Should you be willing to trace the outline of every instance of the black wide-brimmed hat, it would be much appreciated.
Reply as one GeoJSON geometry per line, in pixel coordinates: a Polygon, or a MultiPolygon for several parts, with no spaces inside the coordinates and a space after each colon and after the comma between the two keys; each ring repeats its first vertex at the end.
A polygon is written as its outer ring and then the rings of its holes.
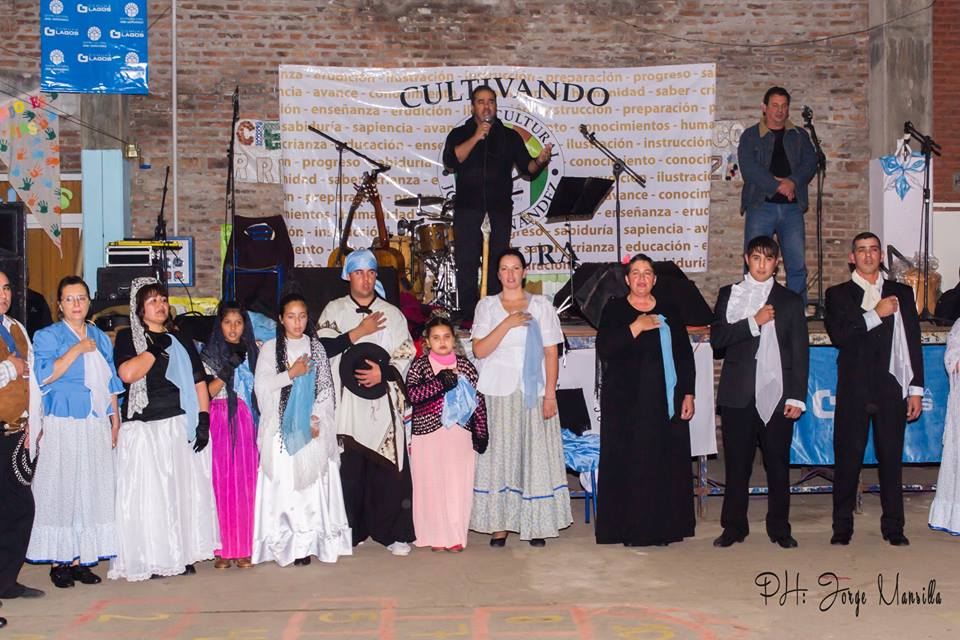
{"type": "Polygon", "coordinates": [[[341,382],[346,388],[359,397],[370,400],[375,400],[387,394],[387,373],[386,369],[390,363],[390,357],[386,350],[374,343],[360,343],[350,347],[347,351],[342,354],[339,365],[339,373],[341,382]],[[380,383],[371,387],[363,387],[355,377],[355,371],[369,369],[365,360],[373,361],[380,365],[382,372],[382,378],[380,383]]]}

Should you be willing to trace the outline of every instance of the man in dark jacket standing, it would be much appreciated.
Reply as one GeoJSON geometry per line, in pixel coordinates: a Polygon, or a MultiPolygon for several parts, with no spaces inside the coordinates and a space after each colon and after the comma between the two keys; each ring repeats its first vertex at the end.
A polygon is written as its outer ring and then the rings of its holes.
{"type": "Polygon", "coordinates": [[[716,353],[725,354],[716,398],[721,411],[726,483],[721,518],[724,533],[713,542],[716,547],[729,547],[748,535],[748,488],[756,447],[759,442],[766,471],[768,488],[767,534],[771,541],[784,548],[796,548],[789,521],[789,464],[794,422],[806,408],[809,351],[807,325],[800,296],[776,283],[775,272],[779,256],[779,245],[769,236],[758,236],[749,242],[744,258],[749,271],[742,282],[724,287],[719,292],[714,323],[711,328],[711,344],[716,353]]]}
{"type": "Polygon", "coordinates": [[[765,94],[763,100],[763,116],[759,123],[744,130],[738,145],[738,160],[744,183],[741,196],[741,214],[745,215],[744,248],[755,236],[776,234],[783,253],[787,288],[798,293],[806,304],[806,282],[804,213],[808,207],[807,185],[816,173],[816,155],[808,134],[800,127],[795,126],[789,118],[790,95],[783,87],[771,87],[765,94]]]}
{"type": "Polygon", "coordinates": [[[881,532],[884,539],[896,546],[910,544],[903,532],[905,522],[902,495],[902,459],[906,422],[915,420],[921,415],[924,386],[920,328],[913,291],[908,285],[884,279],[880,273],[882,251],[879,237],[864,231],[853,238],[850,257],[855,266],[849,281],[826,290],[825,324],[832,342],[838,349],[838,374],[834,431],[835,474],[833,497],[833,533],[831,544],[848,545],[853,533],[853,512],[869,427],[872,421],[874,445],[879,465],[882,514],[881,532]]]}
{"type": "MultiPolygon", "coordinates": [[[[481,226],[485,213],[491,224],[488,256],[499,256],[510,244],[513,216],[513,169],[526,178],[535,177],[548,165],[553,147],[547,143],[537,157],[531,158],[520,135],[497,118],[497,94],[486,84],[474,88],[471,94],[472,117],[462,125],[452,130],[446,139],[443,157],[445,167],[455,173],[456,199],[454,214],[454,234],[457,288],[461,314],[465,320],[472,318],[479,296],[477,277],[481,264],[483,240],[481,226]]],[[[500,291],[496,265],[491,263],[484,266],[488,274],[488,294],[494,294],[500,291]]]]}

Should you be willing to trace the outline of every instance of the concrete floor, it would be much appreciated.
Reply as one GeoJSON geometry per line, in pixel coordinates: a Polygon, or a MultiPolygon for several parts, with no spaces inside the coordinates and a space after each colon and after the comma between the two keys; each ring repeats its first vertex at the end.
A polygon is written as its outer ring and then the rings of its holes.
{"type": "MultiPolygon", "coordinates": [[[[664,548],[637,549],[593,544],[593,526],[583,524],[582,500],[574,500],[575,524],[541,550],[511,538],[505,549],[489,549],[485,536],[471,534],[468,550],[458,555],[416,549],[408,558],[396,558],[370,541],[336,564],[281,568],[271,564],[243,570],[216,571],[209,561],[198,566],[198,574],[133,584],[104,580],[104,584],[63,590],[52,588],[45,567],[25,567],[20,581],[47,590],[43,599],[6,601],[0,611],[11,622],[0,637],[23,640],[62,638],[184,638],[219,640],[322,638],[425,639],[590,638],[660,639],[819,638],[956,638],[960,632],[960,539],[927,529],[927,511],[933,494],[909,494],[906,500],[908,548],[892,548],[879,538],[879,496],[866,495],[853,542],[849,547],[830,547],[830,495],[794,496],[792,522],[799,549],[783,550],[767,541],[763,526],[764,497],[751,499],[751,537],[728,549],[713,549],[711,542],[719,533],[720,498],[711,498],[695,538],[664,548]],[[942,604],[881,604],[877,576],[883,574],[885,599],[891,600],[898,572],[900,591],[924,591],[933,579],[942,604]],[[835,589],[817,582],[826,571],[839,576],[839,585],[862,597],[860,608],[829,596],[835,589]],[[765,602],[756,577],[770,571],[768,592],[779,583],[779,592],[765,602]],[[792,589],[801,587],[780,601],[787,584],[792,589]]],[[[907,469],[905,482],[930,482],[937,470],[907,469]]]]}

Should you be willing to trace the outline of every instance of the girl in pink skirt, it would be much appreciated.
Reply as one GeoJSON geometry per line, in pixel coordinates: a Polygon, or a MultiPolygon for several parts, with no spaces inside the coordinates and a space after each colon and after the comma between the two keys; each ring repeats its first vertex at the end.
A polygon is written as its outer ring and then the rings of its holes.
{"type": "Polygon", "coordinates": [[[428,353],[414,360],[407,374],[407,387],[413,410],[410,462],[413,485],[413,518],[417,538],[414,544],[420,547],[430,546],[433,551],[461,552],[466,545],[471,511],[476,453],[483,453],[487,445],[486,410],[482,394],[475,392],[478,376],[473,364],[465,357],[454,353],[455,339],[452,323],[445,317],[435,315],[427,323],[425,333],[428,353]]]}
{"type": "Polygon", "coordinates": [[[233,561],[240,568],[252,568],[251,560],[257,473],[259,457],[256,441],[257,421],[253,396],[253,378],[258,352],[249,317],[236,303],[222,302],[218,311],[218,321],[202,354],[204,365],[209,375],[208,390],[212,399],[210,410],[213,484],[221,534],[222,548],[216,551],[215,568],[228,569],[233,561]]]}

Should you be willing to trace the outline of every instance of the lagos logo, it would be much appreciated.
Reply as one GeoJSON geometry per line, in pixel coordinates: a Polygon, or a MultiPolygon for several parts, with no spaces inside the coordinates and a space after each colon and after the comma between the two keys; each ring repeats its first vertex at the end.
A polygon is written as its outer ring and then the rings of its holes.
{"type": "MultiPolygon", "coordinates": [[[[551,162],[534,178],[529,180],[519,176],[517,170],[513,170],[513,201],[514,229],[520,229],[530,225],[519,216],[526,213],[535,218],[544,218],[549,208],[564,170],[563,150],[555,135],[544,121],[526,111],[511,106],[499,108],[497,115],[504,127],[511,129],[520,135],[531,161],[537,157],[548,143],[553,145],[551,162]]],[[[444,170],[441,156],[437,178],[444,195],[448,196],[455,192],[455,173],[444,170]]],[[[478,208],[483,206],[478,202],[478,208]]]]}

